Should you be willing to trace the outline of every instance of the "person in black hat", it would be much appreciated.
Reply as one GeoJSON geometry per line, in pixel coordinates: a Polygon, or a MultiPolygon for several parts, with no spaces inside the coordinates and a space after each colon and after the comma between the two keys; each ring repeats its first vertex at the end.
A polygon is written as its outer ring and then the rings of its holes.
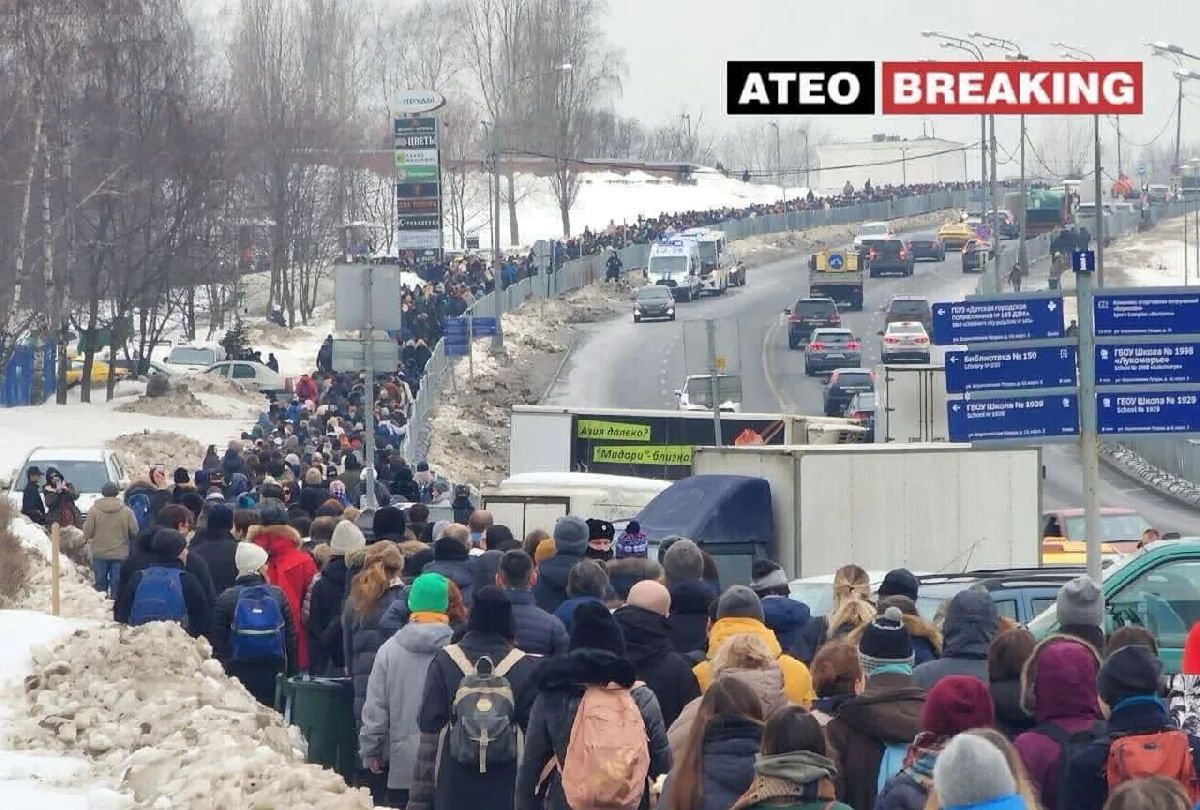
{"type": "MultiPolygon", "coordinates": [[[[653,692],[643,684],[635,685],[635,666],[625,657],[626,645],[621,628],[605,606],[597,603],[583,603],[576,609],[570,635],[570,651],[565,655],[548,659],[538,672],[538,690],[526,735],[524,753],[517,779],[517,796],[519,806],[535,807],[535,796],[543,769],[555,757],[559,763],[564,760],[572,726],[586,687],[613,684],[628,689],[640,712],[646,729],[650,762],[649,778],[651,782],[670,768],[671,757],[661,710],[653,692]]],[[[545,807],[568,808],[557,769],[551,769],[545,807]]]]}
{"type": "Polygon", "coordinates": [[[911,600],[915,603],[918,599],[919,587],[919,581],[913,573],[904,567],[887,572],[877,592],[878,600],[891,596],[904,596],[911,600]]]}
{"type": "Polygon", "coordinates": [[[150,543],[150,552],[154,559],[152,564],[133,572],[124,583],[114,604],[114,620],[127,624],[134,611],[139,586],[147,571],[157,568],[177,570],[187,615],[186,629],[189,634],[196,637],[210,633],[212,604],[200,582],[186,567],[184,562],[188,556],[186,539],[179,532],[169,529],[159,529],[150,543]]]}
{"type": "Polygon", "coordinates": [[[485,655],[497,667],[508,664],[505,675],[514,696],[514,719],[522,730],[526,728],[535,691],[534,678],[537,667],[536,660],[515,649],[512,608],[503,592],[494,586],[486,586],[475,594],[466,632],[452,647],[458,651],[439,650],[429,664],[418,723],[422,735],[409,798],[410,805],[442,807],[482,807],[511,810],[517,764],[490,764],[486,773],[481,773],[477,764],[465,765],[450,757],[449,746],[443,746],[441,760],[436,762],[438,736],[451,723],[455,697],[464,676],[464,670],[454,658],[460,652],[473,669],[485,655]]]}
{"type": "Polygon", "coordinates": [[[586,557],[606,562],[612,559],[614,555],[613,546],[615,535],[615,528],[611,522],[600,519],[589,518],[586,522],[588,527],[589,540],[585,553],[586,557]]]}
{"type": "Polygon", "coordinates": [[[204,559],[208,566],[216,591],[219,595],[232,587],[238,577],[235,561],[237,542],[232,533],[234,520],[233,511],[227,506],[219,504],[211,508],[204,528],[196,532],[190,544],[190,553],[204,559]]]}
{"type": "Polygon", "coordinates": [[[23,490],[22,497],[22,514],[38,525],[46,525],[46,508],[42,497],[40,484],[42,473],[39,467],[35,465],[27,468],[27,483],[23,490]]]}

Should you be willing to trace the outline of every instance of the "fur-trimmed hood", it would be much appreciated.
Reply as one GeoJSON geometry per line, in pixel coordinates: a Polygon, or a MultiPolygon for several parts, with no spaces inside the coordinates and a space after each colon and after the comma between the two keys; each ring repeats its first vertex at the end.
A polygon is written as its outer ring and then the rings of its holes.
{"type": "Polygon", "coordinates": [[[297,530],[287,525],[255,525],[248,528],[246,534],[246,541],[255,543],[267,551],[269,555],[276,556],[290,549],[299,549],[304,542],[297,530]]]}
{"type": "MultiPolygon", "coordinates": [[[[943,648],[943,636],[940,630],[934,625],[918,615],[902,614],[903,625],[913,639],[925,639],[932,648],[936,656],[940,656],[943,648]]],[[[856,647],[865,631],[867,625],[863,624],[849,632],[845,638],[856,647]]]]}
{"type": "Polygon", "coordinates": [[[1101,656],[1092,646],[1073,636],[1053,635],[1041,641],[1026,662],[1021,675],[1021,707],[1040,724],[1052,719],[1086,716],[1100,717],[1098,701],[1097,676],[1101,663],[1101,656]]]}

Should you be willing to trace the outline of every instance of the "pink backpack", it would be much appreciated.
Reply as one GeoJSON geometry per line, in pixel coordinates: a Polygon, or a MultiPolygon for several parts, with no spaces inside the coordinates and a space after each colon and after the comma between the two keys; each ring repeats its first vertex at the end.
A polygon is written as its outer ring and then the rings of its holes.
{"type": "Polygon", "coordinates": [[[560,772],[565,799],[572,810],[636,810],[645,792],[650,764],[648,738],[644,720],[629,690],[612,683],[606,686],[590,685],[586,687],[572,725],[564,760],[551,762],[560,772]]]}

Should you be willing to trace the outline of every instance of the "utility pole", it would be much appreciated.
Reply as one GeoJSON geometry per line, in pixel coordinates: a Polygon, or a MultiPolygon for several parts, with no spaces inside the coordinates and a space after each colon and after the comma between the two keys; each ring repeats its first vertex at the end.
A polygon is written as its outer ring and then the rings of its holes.
{"type": "Polygon", "coordinates": [[[708,360],[710,379],[710,395],[713,412],[714,440],[714,445],[718,447],[723,446],[720,413],[720,403],[718,395],[718,371],[716,349],[716,336],[715,319],[706,319],[706,331],[708,360]]]}
{"type": "Polygon", "coordinates": [[[376,473],[375,468],[375,429],[374,416],[375,394],[375,377],[373,359],[374,328],[373,323],[373,283],[374,265],[366,264],[363,270],[364,304],[364,327],[361,331],[365,369],[364,392],[364,463],[361,477],[364,485],[364,491],[361,501],[363,511],[378,509],[375,488],[376,473]]]}
{"type": "Polygon", "coordinates": [[[1026,129],[1025,114],[1020,115],[1020,177],[1019,192],[1020,196],[1019,223],[1019,240],[1018,251],[1019,261],[1024,272],[1029,272],[1026,240],[1027,236],[1026,224],[1027,212],[1027,188],[1025,155],[1026,145],[1026,129]]]}
{"type": "Polygon", "coordinates": [[[805,180],[806,188],[811,189],[810,161],[809,152],[809,130],[806,126],[803,130],[804,144],[804,158],[805,180]]]}
{"type": "MultiPolygon", "coordinates": [[[[1091,275],[1087,273],[1078,273],[1076,278],[1080,381],[1079,396],[1080,420],[1080,450],[1084,496],[1087,569],[1090,576],[1099,583],[1102,579],[1101,562],[1101,542],[1098,491],[1099,467],[1097,410],[1095,380],[1095,344],[1093,318],[1093,291],[1091,275]]],[[[1094,179],[1096,206],[1096,282],[1103,287],[1103,254],[1104,234],[1103,230],[1100,117],[1097,113],[1094,117],[1095,144],[1094,149],[1094,179]]]]}
{"type": "Polygon", "coordinates": [[[492,339],[492,348],[497,351],[503,349],[503,340],[502,317],[504,301],[503,296],[503,283],[501,263],[500,236],[500,165],[499,128],[498,121],[492,121],[490,140],[493,201],[492,205],[494,213],[492,225],[492,252],[494,287],[493,297],[496,329],[492,339]]]}
{"type": "Polygon", "coordinates": [[[1180,164],[1181,132],[1183,92],[1183,83],[1185,79],[1177,74],[1178,85],[1176,117],[1176,132],[1174,154],[1174,162],[1173,171],[1178,171],[1180,164]]]}
{"type": "MultiPolygon", "coordinates": [[[[997,163],[997,144],[995,130],[995,116],[989,114],[991,163],[991,170],[990,185],[991,207],[988,211],[998,210],[997,163]]],[[[996,273],[997,291],[1001,291],[1001,281],[1002,275],[1000,267],[999,235],[994,223],[985,210],[984,221],[989,223],[992,239],[992,254],[996,273]]],[[[1028,272],[1026,267],[1022,266],[1022,273],[1028,272]]]]}

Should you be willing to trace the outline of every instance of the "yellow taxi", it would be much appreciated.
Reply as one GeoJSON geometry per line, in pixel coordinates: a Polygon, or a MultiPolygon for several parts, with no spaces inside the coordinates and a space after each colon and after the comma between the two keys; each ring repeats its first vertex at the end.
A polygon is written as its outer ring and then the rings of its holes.
{"type": "MultiPolygon", "coordinates": [[[[67,367],[65,372],[67,385],[72,386],[82,382],[84,370],[84,360],[81,356],[68,357],[66,361],[67,367]]],[[[93,358],[90,380],[92,385],[106,385],[109,374],[109,367],[107,363],[99,358],[93,358]]],[[[114,376],[118,381],[129,376],[128,369],[117,367],[114,371],[114,376]]]]}
{"type": "MultiPolygon", "coordinates": [[[[1073,565],[1086,563],[1086,542],[1079,540],[1073,540],[1061,537],[1043,537],[1041,545],[1041,561],[1043,565],[1073,565]]],[[[1104,542],[1101,546],[1101,555],[1106,565],[1132,551],[1123,544],[1104,542]]]]}
{"type": "Polygon", "coordinates": [[[961,248],[969,241],[975,237],[973,230],[965,222],[947,222],[938,229],[938,237],[947,248],[961,248]]]}

